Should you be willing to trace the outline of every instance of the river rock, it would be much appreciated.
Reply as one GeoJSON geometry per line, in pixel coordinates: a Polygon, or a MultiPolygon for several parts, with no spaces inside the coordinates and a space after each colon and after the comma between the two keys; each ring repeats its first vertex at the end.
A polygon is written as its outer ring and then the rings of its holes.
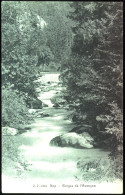
{"type": "Polygon", "coordinates": [[[8,127],[2,127],[2,135],[16,135],[18,132],[18,130],[14,128],[8,127]]]}
{"type": "Polygon", "coordinates": [[[50,141],[50,144],[55,146],[68,147],[83,148],[93,148],[94,140],[89,134],[90,133],[84,132],[82,134],[72,133],[68,133],[58,136],[54,138],[50,141]]]}
{"type": "Polygon", "coordinates": [[[29,97],[26,102],[29,107],[29,108],[34,109],[38,109],[42,108],[42,102],[37,98],[31,98],[29,97]]]}
{"type": "Polygon", "coordinates": [[[36,92],[41,92],[41,89],[40,88],[36,88],[36,92]]]}
{"type": "Polygon", "coordinates": [[[45,86],[44,88],[42,87],[41,91],[43,92],[47,92],[51,90],[50,88],[45,86]]]}
{"type": "Polygon", "coordinates": [[[48,105],[42,102],[42,107],[48,107],[48,105]]]}
{"type": "Polygon", "coordinates": [[[30,109],[27,111],[31,114],[32,114],[36,113],[36,109],[30,109]]]}
{"type": "Polygon", "coordinates": [[[50,115],[46,113],[38,113],[38,115],[36,117],[38,118],[49,117],[50,115]]]}
{"type": "Polygon", "coordinates": [[[17,129],[20,131],[31,130],[32,127],[30,126],[22,126],[17,129]]]}
{"type": "Polygon", "coordinates": [[[53,87],[57,87],[57,83],[55,82],[51,82],[50,86],[53,87]]]}
{"type": "Polygon", "coordinates": [[[58,108],[60,107],[59,104],[55,103],[53,106],[53,107],[58,108]]]}
{"type": "Polygon", "coordinates": [[[61,96],[63,95],[59,95],[58,94],[54,95],[51,99],[51,102],[54,104],[64,105],[65,103],[65,101],[63,97],[61,96]]]}
{"type": "Polygon", "coordinates": [[[50,115],[46,113],[43,113],[42,117],[49,117],[50,115]]]}

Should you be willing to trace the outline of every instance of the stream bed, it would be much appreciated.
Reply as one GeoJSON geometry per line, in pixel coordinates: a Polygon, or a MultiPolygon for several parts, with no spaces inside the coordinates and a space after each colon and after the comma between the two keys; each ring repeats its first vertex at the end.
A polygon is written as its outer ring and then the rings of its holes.
{"type": "MultiPolygon", "coordinates": [[[[71,147],[59,147],[50,145],[50,141],[55,137],[62,134],[70,131],[74,127],[74,123],[70,120],[66,118],[68,111],[64,108],[54,108],[52,103],[50,99],[57,91],[57,87],[56,87],[59,82],[59,74],[55,73],[56,74],[45,73],[43,77],[39,78],[39,83],[40,87],[45,82],[44,88],[47,84],[52,82],[52,84],[55,88],[55,89],[44,92],[43,91],[39,92],[39,99],[44,103],[48,105],[48,107],[44,107],[43,109],[35,110],[38,114],[42,112],[49,115],[45,117],[35,117],[31,125],[30,124],[31,129],[23,133],[18,135],[16,139],[20,136],[23,140],[23,142],[19,148],[20,153],[23,157],[23,160],[29,163],[28,169],[25,172],[24,177],[20,178],[13,178],[12,175],[7,177],[8,176],[3,176],[3,186],[8,185],[7,189],[11,192],[48,192],[47,184],[51,188],[52,192],[56,192],[61,185],[71,185],[76,182],[79,182],[76,177],[78,173],[77,162],[82,158],[87,159],[96,159],[107,156],[108,152],[101,149],[96,148],[88,149],[78,149],[71,147]],[[53,191],[54,185],[56,185],[56,189],[57,190],[53,191]]],[[[69,188],[64,187],[62,192],[68,192],[69,188]]]]}

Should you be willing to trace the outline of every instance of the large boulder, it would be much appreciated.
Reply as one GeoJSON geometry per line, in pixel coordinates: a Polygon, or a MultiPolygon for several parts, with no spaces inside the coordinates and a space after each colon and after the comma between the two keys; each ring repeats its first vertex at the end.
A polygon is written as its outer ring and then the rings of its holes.
{"type": "Polygon", "coordinates": [[[2,135],[14,135],[18,134],[18,130],[14,128],[8,127],[2,127],[2,135]]]}
{"type": "Polygon", "coordinates": [[[64,105],[66,101],[65,100],[61,94],[58,94],[54,95],[51,99],[51,101],[53,104],[64,105]]]}
{"type": "Polygon", "coordinates": [[[50,145],[58,146],[63,147],[68,147],[83,148],[93,148],[94,140],[87,132],[83,132],[82,134],[72,133],[68,133],[58,136],[54,138],[50,141],[50,145]]]}

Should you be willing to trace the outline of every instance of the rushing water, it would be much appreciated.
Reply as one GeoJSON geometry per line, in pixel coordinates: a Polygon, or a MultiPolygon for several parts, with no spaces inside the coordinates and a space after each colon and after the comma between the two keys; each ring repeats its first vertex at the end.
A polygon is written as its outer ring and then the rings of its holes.
{"type": "Polygon", "coordinates": [[[38,111],[39,114],[41,112],[49,114],[49,116],[44,118],[40,117],[36,117],[31,125],[31,130],[30,130],[18,136],[23,136],[23,144],[19,148],[20,152],[23,156],[24,160],[25,160],[30,164],[29,167],[30,170],[25,171],[25,178],[23,178],[23,181],[29,181],[33,184],[37,184],[39,183],[44,184],[47,182],[66,182],[64,183],[71,182],[75,182],[76,180],[75,176],[78,171],[76,164],[80,158],[89,159],[93,159],[103,157],[108,153],[99,149],[78,149],[67,147],[62,147],[64,148],[49,145],[51,139],[60,134],[70,131],[74,126],[73,122],[65,118],[67,115],[67,110],[64,108],[57,109],[53,107],[50,99],[57,91],[57,85],[59,81],[59,74],[50,74],[46,73],[44,76],[38,79],[40,85],[45,84],[45,86],[47,82],[53,82],[49,84],[55,86],[55,89],[45,92],[40,92],[38,98],[43,102],[49,106],[38,111]]]}

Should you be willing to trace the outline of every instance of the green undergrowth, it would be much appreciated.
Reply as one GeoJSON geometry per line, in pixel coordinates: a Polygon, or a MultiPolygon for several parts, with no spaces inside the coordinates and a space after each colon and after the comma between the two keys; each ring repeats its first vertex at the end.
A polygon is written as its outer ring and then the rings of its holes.
{"type": "Polygon", "coordinates": [[[27,162],[23,160],[23,156],[21,154],[19,150],[19,146],[22,145],[23,141],[23,137],[19,136],[7,136],[3,135],[2,138],[2,173],[8,176],[15,177],[20,177],[20,178],[25,176],[25,171],[26,171],[30,170],[28,168],[29,164],[27,162]]]}
{"type": "Polygon", "coordinates": [[[79,180],[81,180],[89,182],[95,182],[99,183],[104,182],[112,182],[118,179],[121,180],[123,179],[123,174],[122,176],[123,171],[122,162],[123,162],[122,155],[119,154],[117,157],[118,158],[112,159],[111,157],[107,156],[108,157],[92,160],[87,160],[81,159],[81,160],[77,162],[77,166],[79,170],[78,176],[77,174],[76,177],[79,180]]]}
{"type": "Polygon", "coordinates": [[[26,125],[30,123],[33,119],[29,113],[28,114],[28,109],[23,97],[19,95],[19,93],[15,90],[8,86],[8,88],[4,88],[3,86],[2,93],[2,126],[7,126],[18,129],[19,128],[26,125]]]}

